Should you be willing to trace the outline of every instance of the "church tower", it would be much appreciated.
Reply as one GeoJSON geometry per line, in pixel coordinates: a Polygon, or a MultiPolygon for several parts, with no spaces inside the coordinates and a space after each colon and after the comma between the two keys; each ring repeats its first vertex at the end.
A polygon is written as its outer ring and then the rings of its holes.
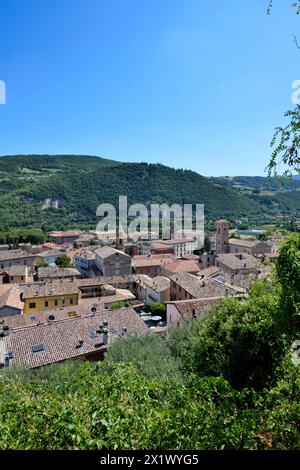
{"type": "Polygon", "coordinates": [[[120,250],[121,251],[125,252],[125,236],[122,226],[120,231],[119,229],[119,224],[117,224],[116,233],[116,249],[120,250]]]}
{"type": "Polygon", "coordinates": [[[219,254],[224,253],[228,253],[229,251],[229,223],[227,220],[223,219],[221,220],[216,221],[216,253],[219,254]]]}

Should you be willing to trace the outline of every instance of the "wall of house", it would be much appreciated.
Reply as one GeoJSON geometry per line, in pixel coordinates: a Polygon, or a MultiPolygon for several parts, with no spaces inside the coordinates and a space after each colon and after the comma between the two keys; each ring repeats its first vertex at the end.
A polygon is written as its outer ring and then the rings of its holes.
{"type": "Polygon", "coordinates": [[[73,278],[77,279],[81,278],[81,275],[79,274],[75,275],[72,275],[55,277],[51,278],[51,276],[44,276],[46,277],[40,276],[39,275],[38,280],[42,282],[48,281],[51,279],[53,279],[53,281],[63,281],[70,282],[70,280],[75,279],[73,278]]]}
{"type": "Polygon", "coordinates": [[[252,252],[253,255],[260,255],[273,252],[272,251],[272,246],[267,243],[263,241],[253,247],[252,252]]]}
{"type": "Polygon", "coordinates": [[[43,256],[37,255],[36,258],[36,263],[46,263],[50,266],[54,266],[57,264],[55,263],[59,255],[55,255],[43,256]]]}
{"type": "Polygon", "coordinates": [[[189,242],[183,242],[174,244],[174,253],[177,259],[178,258],[179,259],[186,255],[191,254],[192,254],[195,249],[196,251],[197,244],[196,246],[196,241],[191,241],[189,242]]]}
{"type": "Polygon", "coordinates": [[[148,287],[147,288],[146,303],[150,305],[151,304],[155,302],[164,303],[170,300],[170,290],[168,289],[158,292],[153,289],[154,288],[148,287]]]}
{"type": "Polygon", "coordinates": [[[87,259],[83,257],[79,256],[74,256],[73,259],[73,261],[77,269],[79,270],[83,269],[84,270],[88,270],[93,266],[95,266],[95,259],[87,259]]]}
{"type": "Polygon", "coordinates": [[[250,247],[241,246],[229,245],[229,252],[232,253],[236,254],[239,253],[244,253],[253,254],[252,248],[250,247]]]}
{"type": "Polygon", "coordinates": [[[180,300],[185,300],[191,299],[195,298],[188,293],[188,292],[173,281],[171,281],[170,295],[170,299],[171,301],[180,300]]]}
{"type": "Polygon", "coordinates": [[[213,254],[200,254],[199,257],[199,263],[200,269],[204,269],[215,265],[215,255],[213,254]]]}
{"type": "Polygon", "coordinates": [[[9,282],[12,283],[18,283],[16,284],[22,283],[26,283],[28,280],[28,276],[26,275],[24,276],[10,276],[9,278],[9,282]]]}
{"type": "Polygon", "coordinates": [[[36,258],[35,256],[27,256],[29,257],[11,259],[7,260],[1,260],[0,263],[0,269],[3,270],[7,269],[13,266],[27,266],[29,272],[32,272],[34,264],[35,264],[36,258]]]}
{"type": "Polygon", "coordinates": [[[174,304],[167,304],[167,309],[166,316],[167,324],[170,325],[178,324],[180,322],[181,318],[181,316],[176,307],[174,304]]]}
{"type": "Polygon", "coordinates": [[[149,276],[150,277],[155,277],[161,275],[161,266],[159,265],[157,266],[149,266],[135,267],[134,270],[136,274],[144,274],[149,276]]]}
{"type": "Polygon", "coordinates": [[[77,292],[73,294],[59,295],[55,295],[36,298],[28,298],[24,299],[24,314],[38,312],[46,310],[74,305],[78,305],[79,296],[77,292]],[[29,304],[35,304],[35,307],[30,307],[29,304]],[[45,304],[48,302],[48,305],[45,304]]]}
{"type": "Polygon", "coordinates": [[[113,276],[126,275],[131,274],[131,258],[127,256],[117,255],[118,254],[102,259],[96,252],[96,265],[103,275],[104,276],[113,276]]]}
{"type": "Polygon", "coordinates": [[[134,289],[134,295],[136,295],[137,299],[142,301],[146,300],[147,295],[147,291],[146,286],[139,284],[141,283],[136,283],[136,285],[134,289]]]}

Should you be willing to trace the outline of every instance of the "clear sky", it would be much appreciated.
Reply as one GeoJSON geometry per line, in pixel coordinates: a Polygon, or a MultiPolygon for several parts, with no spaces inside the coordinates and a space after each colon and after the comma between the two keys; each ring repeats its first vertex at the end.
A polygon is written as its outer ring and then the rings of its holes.
{"type": "Polygon", "coordinates": [[[300,19],[289,6],[293,0],[275,0],[272,16],[266,16],[268,0],[76,0],[0,0],[0,79],[7,83],[7,104],[0,106],[0,154],[63,153],[97,155],[121,161],[143,162],[159,162],[173,167],[193,169],[204,175],[263,175],[270,153],[269,143],[275,126],[284,122],[282,114],[291,107],[292,81],[300,78],[300,52],[293,43],[293,33],[300,35],[300,19]]]}

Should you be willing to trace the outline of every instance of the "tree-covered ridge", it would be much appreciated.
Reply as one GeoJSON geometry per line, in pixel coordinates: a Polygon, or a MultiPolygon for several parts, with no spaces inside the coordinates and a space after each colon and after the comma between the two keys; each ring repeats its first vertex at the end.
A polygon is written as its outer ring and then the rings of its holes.
{"type": "Polygon", "coordinates": [[[24,155],[2,156],[0,158],[0,172],[8,172],[13,171],[22,172],[22,169],[30,169],[36,171],[42,171],[54,169],[67,170],[73,170],[86,168],[89,169],[110,166],[117,164],[119,165],[122,163],[97,156],[79,155],[50,155],[46,154],[44,155],[24,155]]]}
{"type": "Polygon", "coordinates": [[[274,280],[261,280],[252,287],[249,298],[243,300],[229,299],[216,306],[199,320],[190,320],[172,328],[165,340],[152,334],[143,337],[127,336],[114,340],[103,364],[74,361],[45,367],[33,372],[20,368],[4,369],[0,374],[0,449],[153,449],[157,450],[204,449],[300,449],[300,357],[291,346],[300,336],[299,311],[300,234],[295,234],[282,246],[274,280]]]}
{"type": "Polygon", "coordinates": [[[283,182],[277,179],[266,177],[239,176],[229,177],[219,177],[211,178],[211,180],[218,184],[230,186],[238,191],[249,199],[257,203],[266,210],[273,212],[275,214],[299,214],[300,210],[300,180],[296,176],[287,178],[283,182]]]}
{"type": "Polygon", "coordinates": [[[243,176],[221,177],[213,177],[212,181],[226,183],[230,185],[240,185],[246,187],[253,188],[254,190],[267,191],[290,190],[300,190],[300,181],[296,174],[295,176],[290,178],[285,178],[284,185],[277,179],[268,177],[258,176],[243,176]]]}
{"type": "Polygon", "coordinates": [[[259,205],[226,185],[216,185],[208,179],[190,170],[173,169],[159,164],[133,163],[119,164],[96,157],[64,156],[16,156],[16,157],[0,157],[0,231],[31,226],[38,228],[61,228],[62,221],[65,226],[96,226],[96,207],[103,202],[118,204],[118,195],[127,195],[129,204],[139,202],[148,205],[152,203],[204,203],[207,217],[214,217],[256,214],[263,210],[259,205]],[[64,199],[64,207],[59,209],[51,208],[42,210],[43,201],[50,199],[64,199]]]}

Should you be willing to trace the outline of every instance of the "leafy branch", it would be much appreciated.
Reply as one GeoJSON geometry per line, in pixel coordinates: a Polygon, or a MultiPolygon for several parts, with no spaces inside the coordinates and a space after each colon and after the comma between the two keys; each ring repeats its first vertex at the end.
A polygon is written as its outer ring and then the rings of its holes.
{"type": "Polygon", "coordinates": [[[280,164],[284,164],[286,168],[284,169],[283,174],[285,176],[291,175],[293,171],[300,173],[300,157],[299,153],[300,141],[300,105],[297,105],[295,110],[290,110],[285,113],[285,117],[290,117],[290,123],[285,127],[277,127],[271,142],[271,147],[274,149],[271,155],[271,158],[267,168],[269,176],[277,176],[280,164]]]}

